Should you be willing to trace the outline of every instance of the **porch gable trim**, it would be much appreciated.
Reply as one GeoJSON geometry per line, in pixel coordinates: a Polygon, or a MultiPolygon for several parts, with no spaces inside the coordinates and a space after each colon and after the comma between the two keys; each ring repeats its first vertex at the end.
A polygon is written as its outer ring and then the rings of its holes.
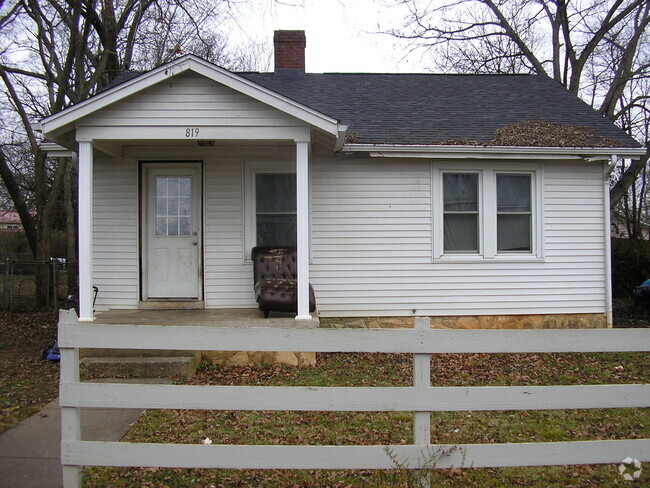
{"type": "Polygon", "coordinates": [[[106,107],[122,99],[146,89],[158,83],[188,71],[192,71],[296,118],[334,136],[338,136],[340,128],[338,121],[330,117],[243,78],[236,74],[189,54],[184,56],[134,78],[42,120],[41,125],[44,134],[48,134],[106,107]]]}

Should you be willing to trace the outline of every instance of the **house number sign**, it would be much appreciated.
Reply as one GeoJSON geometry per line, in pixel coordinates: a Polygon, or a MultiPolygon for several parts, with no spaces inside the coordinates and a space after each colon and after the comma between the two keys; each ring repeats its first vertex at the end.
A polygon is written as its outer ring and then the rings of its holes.
{"type": "Polygon", "coordinates": [[[186,138],[198,137],[199,133],[199,128],[197,127],[193,128],[186,128],[186,130],[185,134],[186,138]]]}

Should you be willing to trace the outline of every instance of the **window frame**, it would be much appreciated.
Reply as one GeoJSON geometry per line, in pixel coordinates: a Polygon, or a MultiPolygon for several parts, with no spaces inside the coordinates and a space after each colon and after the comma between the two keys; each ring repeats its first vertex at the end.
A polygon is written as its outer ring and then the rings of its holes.
{"type": "MultiPolygon", "coordinates": [[[[243,167],[243,183],[244,187],[243,196],[243,258],[244,262],[251,262],[251,249],[257,245],[257,228],[256,181],[256,174],[296,174],[296,165],[294,161],[280,160],[257,160],[255,161],[245,161],[243,167]]],[[[309,243],[311,243],[311,170],[308,175],[309,193],[309,243]]]]}
{"type": "Polygon", "coordinates": [[[495,192],[497,205],[496,208],[496,225],[495,230],[497,243],[496,244],[496,253],[499,255],[508,255],[512,254],[516,255],[523,254],[530,254],[534,252],[534,193],[534,174],[527,172],[495,171],[495,192]],[[529,176],[530,200],[530,210],[527,212],[517,212],[509,211],[507,212],[499,211],[498,204],[499,195],[498,190],[498,180],[499,176],[529,176]],[[529,232],[530,250],[512,250],[500,251],[498,247],[499,217],[501,215],[528,215],[530,219],[529,224],[529,232]]]}
{"type": "Polygon", "coordinates": [[[482,216],[483,212],[482,197],[482,176],[480,171],[451,171],[443,170],[440,175],[441,183],[442,213],[442,243],[443,253],[449,255],[477,255],[481,254],[483,241],[482,243],[482,216]],[[475,175],[477,178],[477,211],[445,211],[444,186],[444,177],[447,175],[475,175]],[[476,251],[472,250],[458,250],[444,251],[445,219],[445,215],[471,215],[477,215],[476,235],[477,247],[476,251]]]}
{"type": "Polygon", "coordinates": [[[481,163],[477,162],[440,162],[432,161],[431,190],[432,211],[431,215],[432,239],[432,262],[450,261],[474,263],[478,262],[511,261],[544,261],[543,163],[489,161],[481,163]],[[467,174],[479,173],[479,252],[444,251],[444,207],[443,174],[467,174]],[[496,178],[497,174],[520,175],[530,175],[531,181],[531,251],[505,251],[497,252],[497,189],[496,178]]]}

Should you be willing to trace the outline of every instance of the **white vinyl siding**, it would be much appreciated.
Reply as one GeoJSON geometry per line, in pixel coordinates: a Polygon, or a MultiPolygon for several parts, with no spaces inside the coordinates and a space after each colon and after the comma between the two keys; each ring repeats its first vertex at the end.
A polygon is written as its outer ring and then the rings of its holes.
{"type": "MultiPolygon", "coordinates": [[[[426,160],[348,159],[314,158],[310,160],[311,199],[310,277],[321,316],[501,315],[510,314],[605,313],[602,165],[579,162],[562,162],[539,165],[544,181],[535,202],[541,202],[543,253],[539,256],[497,256],[493,259],[456,260],[432,259],[433,239],[432,199],[438,197],[432,190],[432,163],[426,160]]],[[[262,156],[271,154],[280,172],[295,153],[289,148],[282,150],[231,148],[227,155],[215,148],[141,150],[150,159],[204,160],[204,295],[206,308],[255,308],[252,269],[245,241],[246,201],[246,161],[262,161],[262,156]]],[[[138,195],[138,155],[124,160],[95,160],[94,217],[94,282],[100,290],[96,309],[137,307],[139,294],[138,195]]],[[[499,163],[484,163],[489,167],[499,171],[499,163]]]]}
{"type": "Polygon", "coordinates": [[[203,139],[209,127],[238,128],[265,127],[304,127],[305,124],[290,116],[227,87],[196,74],[188,73],[176,77],[170,78],[168,82],[157,84],[139,93],[134,94],[94,114],[87,116],[79,121],[79,127],[128,127],[149,128],[179,126],[178,139],[203,139]],[[198,128],[198,134],[185,132],[198,128]]]}
{"type": "Polygon", "coordinates": [[[316,291],[317,303],[322,316],[463,315],[575,313],[605,313],[602,166],[582,163],[549,163],[544,169],[543,208],[545,236],[545,259],[483,259],[472,261],[431,260],[431,163],[426,161],[319,161],[314,162],[314,179],[312,203],[312,250],[311,281],[316,291]]]}
{"type": "Polygon", "coordinates": [[[234,159],[206,160],[205,173],[206,188],[205,211],[205,308],[256,308],[253,290],[253,276],[251,263],[246,263],[242,254],[244,230],[243,183],[243,160],[234,159]]]}
{"type": "Polygon", "coordinates": [[[137,308],[139,293],[138,203],[138,161],[117,159],[97,159],[94,163],[93,224],[93,283],[99,290],[95,307],[97,311],[113,308],[122,309],[137,308]]]}

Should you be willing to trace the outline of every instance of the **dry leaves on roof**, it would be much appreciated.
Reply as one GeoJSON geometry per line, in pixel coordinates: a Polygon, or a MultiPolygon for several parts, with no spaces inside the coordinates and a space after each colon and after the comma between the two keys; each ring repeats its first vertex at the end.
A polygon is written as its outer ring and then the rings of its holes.
{"type": "Polygon", "coordinates": [[[504,127],[494,132],[492,139],[485,143],[467,139],[449,139],[431,142],[435,145],[493,146],[523,146],[546,147],[624,147],[623,143],[616,140],[599,136],[590,127],[569,125],[539,121],[522,121],[504,127]]]}
{"type": "Polygon", "coordinates": [[[522,121],[507,126],[496,131],[488,145],[495,146],[524,146],[547,147],[619,147],[623,146],[622,142],[599,136],[590,128],[583,126],[577,126],[537,121],[522,121]]]}
{"type": "Polygon", "coordinates": [[[356,131],[348,130],[345,135],[344,143],[359,143],[361,142],[361,138],[358,132],[356,131]]]}

